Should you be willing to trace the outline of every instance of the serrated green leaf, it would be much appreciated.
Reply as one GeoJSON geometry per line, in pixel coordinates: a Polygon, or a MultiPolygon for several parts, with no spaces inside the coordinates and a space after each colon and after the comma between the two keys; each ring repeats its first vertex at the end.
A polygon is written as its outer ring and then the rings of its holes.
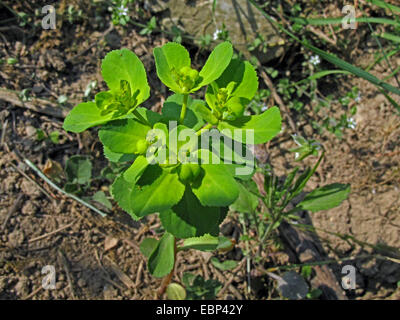
{"type": "Polygon", "coordinates": [[[156,248],[159,242],[160,241],[154,238],[144,238],[140,245],[140,250],[143,255],[147,258],[151,257],[150,256],[156,248]]]}
{"type": "Polygon", "coordinates": [[[112,114],[101,115],[101,111],[97,107],[94,102],[85,102],[79,104],[72,109],[67,116],[64,121],[63,128],[67,131],[78,133],[83,131],[91,127],[98,125],[104,124],[112,119],[112,114]]]}
{"type": "Polygon", "coordinates": [[[174,236],[166,232],[160,240],[154,250],[151,254],[148,261],[148,267],[151,274],[156,277],[163,277],[170,273],[174,265],[174,261],[175,253],[174,255],[175,245],[175,241],[174,236]]]}
{"type": "Polygon", "coordinates": [[[103,205],[108,209],[110,210],[112,209],[112,205],[103,191],[99,191],[95,193],[92,198],[93,200],[103,205]]]}
{"type": "Polygon", "coordinates": [[[130,207],[136,215],[142,217],[150,213],[161,212],[169,209],[180,201],[184,193],[185,187],[180,181],[177,172],[169,172],[160,168],[158,165],[149,165],[142,176],[133,188],[130,198],[130,207]]]}
{"type": "Polygon", "coordinates": [[[221,76],[215,81],[219,88],[225,88],[232,82],[236,83],[232,92],[232,96],[245,98],[251,100],[254,96],[257,90],[258,86],[258,78],[256,72],[254,68],[249,62],[238,59],[232,59],[230,63],[221,76]]]}
{"type": "Polygon", "coordinates": [[[232,45],[228,42],[223,42],[214,48],[200,72],[199,75],[202,79],[201,82],[191,91],[193,92],[219,78],[229,64],[231,60],[233,54],[233,50],[232,45]]]}
{"type": "Polygon", "coordinates": [[[178,248],[181,250],[192,249],[203,251],[212,251],[216,250],[227,251],[231,250],[233,247],[233,243],[229,238],[221,236],[217,237],[212,236],[209,234],[205,234],[205,235],[198,237],[189,238],[184,240],[182,247],[178,248]]]}
{"type": "Polygon", "coordinates": [[[130,154],[138,152],[137,143],[142,140],[145,140],[148,131],[151,130],[151,127],[142,124],[135,119],[124,119],[122,120],[116,120],[109,123],[105,126],[99,131],[99,137],[101,141],[107,148],[113,152],[118,153],[123,153],[130,154]]]}
{"type": "MultiPolygon", "coordinates": [[[[276,136],[281,130],[281,118],[279,109],[276,107],[272,107],[263,113],[259,115],[249,116],[244,116],[240,117],[233,121],[223,121],[219,123],[218,128],[219,130],[227,129],[232,130],[232,137],[234,137],[233,132],[234,129],[250,130],[254,130],[254,144],[259,144],[264,143],[270,140],[276,136]]],[[[242,142],[244,142],[246,138],[242,138],[242,142]]],[[[244,137],[245,133],[243,132],[242,136],[244,137]]]]}
{"type": "Polygon", "coordinates": [[[127,49],[123,49],[121,50],[115,50],[108,53],[102,62],[102,75],[110,90],[114,92],[119,92],[121,87],[121,80],[127,80],[130,86],[131,95],[136,96],[136,106],[138,106],[148,98],[150,93],[150,87],[148,86],[146,72],[142,63],[138,57],[131,51],[127,49]]]}
{"type": "MultiPolygon", "coordinates": [[[[254,174],[255,166],[255,157],[251,149],[247,145],[232,139],[230,130],[220,132],[216,129],[212,129],[207,132],[205,132],[201,135],[201,139],[206,139],[206,135],[208,135],[212,138],[209,140],[210,152],[219,157],[232,175],[240,179],[245,180],[249,179],[254,174]]],[[[204,143],[204,140],[200,141],[204,143]]]]}
{"type": "Polygon", "coordinates": [[[214,236],[218,236],[219,230],[219,225],[225,217],[225,212],[219,207],[210,207],[202,206],[189,187],[187,187],[183,196],[179,203],[169,210],[160,213],[160,218],[163,225],[166,230],[178,238],[183,238],[198,237],[208,233],[214,236]]]}
{"type": "Polygon", "coordinates": [[[190,57],[188,52],[181,44],[170,42],[159,48],[155,48],[153,52],[155,58],[156,68],[157,74],[160,80],[169,88],[173,91],[177,93],[183,93],[182,90],[173,77],[173,70],[178,71],[183,67],[190,67],[191,63],[190,57]]]}
{"type": "Polygon", "coordinates": [[[132,208],[131,203],[131,195],[133,190],[136,183],[141,177],[148,165],[147,159],[143,156],[138,156],[132,165],[124,172],[117,177],[111,187],[110,193],[112,194],[113,198],[117,201],[118,205],[133,217],[133,219],[138,220],[139,218],[135,213],[132,208]]]}
{"type": "Polygon", "coordinates": [[[103,152],[105,157],[111,162],[128,162],[133,161],[136,157],[138,155],[133,154],[117,153],[111,151],[107,146],[103,145],[103,152]]]}
{"type": "Polygon", "coordinates": [[[184,240],[183,245],[179,250],[194,249],[202,251],[213,251],[217,248],[219,241],[218,237],[215,237],[208,234],[207,234],[200,237],[196,237],[190,238],[184,240]]]}
{"type": "Polygon", "coordinates": [[[152,111],[148,109],[141,107],[140,107],[135,110],[151,125],[149,126],[154,126],[157,122],[161,121],[162,116],[158,113],[152,111]]]}
{"type": "Polygon", "coordinates": [[[350,185],[344,184],[334,183],[314,190],[307,195],[304,199],[298,206],[304,210],[308,210],[314,212],[330,209],[336,207],[342,203],[348,196],[350,192],[350,185]]]}
{"type": "Polygon", "coordinates": [[[224,164],[202,164],[201,167],[204,171],[204,174],[192,184],[192,188],[193,192],[200,201],[203,206],[227,206],[233,203],[238,198],[239,191],[237,183],[224,164]]]}
{"type": "Polygon", "coordinates": [[[187,300],[213,300],[216,296],[221,288],[222,288],[222,284],[218,281],[214,279],[205,280],[204,278],[198,275],[194,275],[189,273],[183,273],[182,281],[186,288],[187,292],[187,300]]]}
{"type": "Polygon", "coordinates": [[[66,165],[65,170],[68,182],[73,183],[84,184],[89,183],[91,178],[92,164],[90,160],[86,156],[72,156],[66,161],[66,165]]]}
{"type": "Polygon", "coordinates": [[[145,171],[149,164],[145,156],[139,155],[136,159],[132,165],[124,172],[124,179],[128,182],[133,183],[131,184],[136,184],[137,182],[141,177],[144,171],[145,171]]]}
{"type": "Polygon", "coordinates": [[[122,173],[115,179],[113,184],[111,185],[110,192],[113,197],[120,207],[128,213],[136,221],[140,219],[133,211],[130,204],[130,199],[132,191],[134,185],[124,179],[123,173],[122,173]]]}
{"type": "Polygon", "coordinates": [[[215,267],[223,271],[231,270],[235,268],[237,265],[237,261],[231,260],[226,260],[222,262],[219,261],[216,257],[212,257],[210,261],[215,267]]]}
{"type": "Polygon", "coordinates": [[[249,213],[249,214],[255,211],[258,205],[258,197],[252,193],[240,183],[238,183],[239,189],[239,195],[235,202],[234,203],[230,205],[230,209],[241,213],[249,213]]]}

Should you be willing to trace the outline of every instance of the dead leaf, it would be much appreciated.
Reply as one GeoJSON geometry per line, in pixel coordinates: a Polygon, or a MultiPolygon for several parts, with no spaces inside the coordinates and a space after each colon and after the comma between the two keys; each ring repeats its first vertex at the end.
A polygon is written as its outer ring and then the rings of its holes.
{"type": "Polygon", "coordinates": [[[119,240],[119,239],[108,236],[105,238],[104,247],[104,252],[105,252],[113,248],[118,244],[119,240]]]}
{"type": "Polygon", "coordinates": [[[59,182],[65,177],[63,168],[62,167],[60,163],[56,161],[52,161],[51,159],[47,159],[47,160],[43,169],[44,174],[50,178],[52,180],[59,182]]]}

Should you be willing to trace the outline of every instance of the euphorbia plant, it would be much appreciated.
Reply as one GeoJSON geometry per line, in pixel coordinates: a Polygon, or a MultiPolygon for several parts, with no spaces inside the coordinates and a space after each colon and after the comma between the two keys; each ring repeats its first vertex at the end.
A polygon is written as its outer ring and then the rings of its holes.
{"type": "Polygon", "coordinates": [[[158,213],[166,233],[159,240],[148,238],[141,245],[142,252],[148,257],[148,269],[155,277],[164,277],[173,271],[176,251],[192,248],[211,251],[231,244],[219,236],[219,226],[226,216],[228,208],[238,197],[240,180],[250,179],[254,170],[254,158],[250,152],[249,144],[265,143],[281,131],[281,117],[278,109],[274,107],[257,116],[244,115],[245,108],[258,89],[258,77],[250,63],[232,58],[233,52],[231,44],[227,42],[221,43],[213,50],[200,71],[193,69],[188,51],[179,44],[172,42],[154,50],[157,74],[161,81],[174,93],[167,98],[160,114],[139,106],[149,97],[150,91],[143,65],[134,53],[126,49],[112,51],[106,55],[102,63],[102,75],[110,90],[96,94],[95,101],[78,104],[70,113],[63,124],[66,131],[81,132],[91,127],[101,125],[99,137],[104,146],[104,154],[112,162],[132,162],[129,168],[117,177],[111,187],[111,194],[120,206],[136,220],[153,213],[158,213]],[[207,85],[204,101],[189,96],[207,85]]]}

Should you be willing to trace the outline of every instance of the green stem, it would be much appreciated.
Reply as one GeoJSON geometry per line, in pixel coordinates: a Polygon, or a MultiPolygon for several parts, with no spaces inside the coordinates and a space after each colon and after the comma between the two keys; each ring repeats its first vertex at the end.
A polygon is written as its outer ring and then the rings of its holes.
{"type": "Polygon", "coordinates": [[[197,131],[196,130],[196,134],[197,136],[202,135],[200,134],[204,131],[202,130],[207,130],[212,128],[213,126],[212,124],[208,124],[206,125],[197,131]]]}
{"type": "Polygon", "coordinates": [[[189,94],[184,94],[183,102],[182,107],[181,113],[180,115],[179,124],[183,124],[184,119],[185,119],[187,108],[187,103],[189,94]]]}
{"type": "Polygon", "coordinates": [[[277,220],[278,219],[272,219],[271,223],[268,226],[266,231],[262,237],[261,240],[261,244],[264,245],[264,242],[268,239],[268,235],[269,236],[271,232],[273,227],[275,224],[277,220]]]}

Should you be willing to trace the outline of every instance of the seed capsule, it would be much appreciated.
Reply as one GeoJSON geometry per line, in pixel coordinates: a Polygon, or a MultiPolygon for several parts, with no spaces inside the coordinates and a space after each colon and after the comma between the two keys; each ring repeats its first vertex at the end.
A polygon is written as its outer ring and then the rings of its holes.
{"type": "Polygon", "coordinates": [[[136,147],[136,153],[139,154],[144,154],[146,152],[148,145],[147,141],[143,139],[138,141],[137,140],[136,147]]]}
{"type": "Polygon", "coordinates": [[[191,69],[189,73],[188,74],[188,75],[192,81],[195,81],[197,79],[199,72],[197,70],[193,69],[191,69]]]}

